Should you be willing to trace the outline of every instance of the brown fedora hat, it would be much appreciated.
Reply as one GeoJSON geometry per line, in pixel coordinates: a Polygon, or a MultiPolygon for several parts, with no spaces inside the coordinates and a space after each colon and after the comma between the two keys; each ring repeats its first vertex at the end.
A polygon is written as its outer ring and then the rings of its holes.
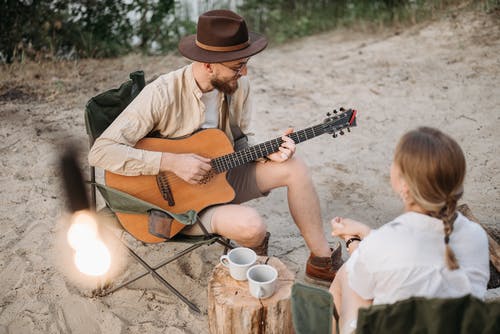
{"type": "Polygon", "coordinates": [[[267,39],[262,35],[248,31],[245,21],[242,17],[231,11],[227,10],[213,10],[202,14],[198,19],[197,30],[197,34],[184,37],[179,43],[178,48],[182,55],[189,59],[201,62],[213,63],[226,62],[249,57],[258,53],[264,49],[267,45],[267,39]]]}

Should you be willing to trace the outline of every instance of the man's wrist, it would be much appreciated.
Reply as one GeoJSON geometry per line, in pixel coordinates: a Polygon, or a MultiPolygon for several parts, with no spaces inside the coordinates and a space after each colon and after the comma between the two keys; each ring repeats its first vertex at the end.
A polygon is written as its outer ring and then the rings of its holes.
{"type": "Polygon", "coordinates": [[[168,171],[172,171],[173,167],[172,164],[173,160],[172,157],[172,153],[166,152],[162,152],[160,166],[160,171],[163,172],[168,171]]]}

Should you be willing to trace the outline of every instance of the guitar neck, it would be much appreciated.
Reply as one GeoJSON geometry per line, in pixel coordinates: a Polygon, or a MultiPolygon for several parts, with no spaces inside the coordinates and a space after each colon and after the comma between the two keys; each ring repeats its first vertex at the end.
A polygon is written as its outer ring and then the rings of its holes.
{"type": "MultiPolygon", "coordinates": [[[[279,137],[260,144],[213,159],[211,163],[216,173],[224,172],[236,167],[241,166],[248,163],[267,156],[278,151],[283,141],[281,137],[279,137]]],[[[326,132],[323,124],[319,124],[305,129],[294,132],[288,135],[296,144],[303,142],[323,134],[326,132]]]]}

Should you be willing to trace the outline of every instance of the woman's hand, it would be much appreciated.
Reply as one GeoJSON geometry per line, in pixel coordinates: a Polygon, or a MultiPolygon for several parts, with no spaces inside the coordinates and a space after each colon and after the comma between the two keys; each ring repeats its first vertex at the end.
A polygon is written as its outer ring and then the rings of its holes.
{"type": "Polygon", "coordinates": [[[347,240],[352,237],[357,236],[363,239],[371,232],[371,228],[365,224],[348,218],[336,217],[331,220],[332,232],[332,236],[343,238],[341,239],[347,240]]]}

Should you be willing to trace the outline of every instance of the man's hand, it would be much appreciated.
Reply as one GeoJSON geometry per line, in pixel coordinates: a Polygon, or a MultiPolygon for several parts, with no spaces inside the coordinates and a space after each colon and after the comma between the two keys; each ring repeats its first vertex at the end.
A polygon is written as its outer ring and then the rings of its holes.
{"type": "Polygon", "coordinates": [[[185,181],[191,184],[196,184],[200,183],[211,169],[210,159],[194,154],[178,154],[163,152],[160,167],[160,171],[168,171],[172,172],[185,181]]]}
{"type": "Polygon", "coordinates": [[[290,138],[287,135],[293,132],[293,128],[290,128],[285,131],[283,136],[282,137],[283,142],[279,148],[279,151],[271,154],[267,156],[268,159],[272,161],[279,162],[283,162],[291,158],[295,152],[296,148],[295,142],[290,138]]]}

